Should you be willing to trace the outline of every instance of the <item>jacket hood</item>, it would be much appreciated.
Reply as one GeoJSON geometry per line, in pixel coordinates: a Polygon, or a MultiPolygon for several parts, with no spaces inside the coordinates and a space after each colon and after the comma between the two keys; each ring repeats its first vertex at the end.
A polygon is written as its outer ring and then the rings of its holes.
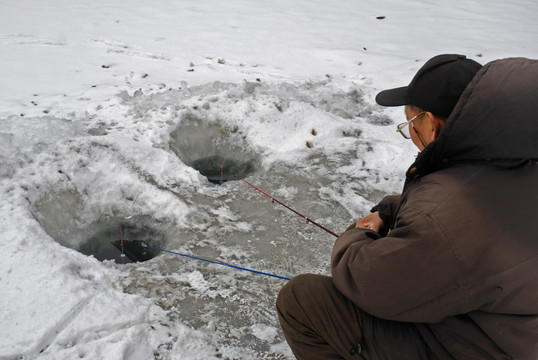
{"type": "Polygon", "coordinates": [[[419,155],[413,167],[417,167],[419,171],[415,174],[423,175],[455,163],[470,162],[484,162],[499,166],[512,166],[527,160],[538,160],[538,61],[524,58],[510,58],[494,61],[487,64],[480,69],[464,91],[437,139],[426,147],[419,155]]]}

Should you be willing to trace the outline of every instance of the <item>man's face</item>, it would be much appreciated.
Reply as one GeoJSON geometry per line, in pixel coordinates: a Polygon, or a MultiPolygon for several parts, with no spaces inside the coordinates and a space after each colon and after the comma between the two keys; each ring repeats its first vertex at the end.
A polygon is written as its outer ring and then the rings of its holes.
{"type": "MultiPolygon", "coordinates": [[[[427,114],[424,113],[420,115],[410,123],[409,128],[409,132],[411,139],[416,146],[421,151],[425,148],[427,144],[423,138],[421,134],[425,134],[425,125],[427,122],[424,118],[427,114]]],[[[414,117],[419,113],[406,108],[405,113],[406,113],[406,117],[408,121],[414,117]]]]}
{"type": "Polygon", "coordinates": [[[405,113],[408,120],[415,118],[409,125],[409,134],[413,142],[421,152],[429,144],[435,140],[446,123],[444,119],[435,115],[428,111],[418,112],[411,107],[406,106],[405,113]]]}

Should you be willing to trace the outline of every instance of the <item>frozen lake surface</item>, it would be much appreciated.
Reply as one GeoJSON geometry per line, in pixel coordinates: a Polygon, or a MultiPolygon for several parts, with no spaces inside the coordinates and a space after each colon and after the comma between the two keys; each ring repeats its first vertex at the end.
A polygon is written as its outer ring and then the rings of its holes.
{"type": "Polygon", "coordinates": [[[201,1],[190,4],[163,0],[157,4],[135,1],[127,7],[120,1],[54,1],[45,3],[30,1],[0,4],[0,77],[5,85],[0,89],[0,310],[0,359],[289,359],[293,358],[280,330],[273,302],[285,280],[133,246],[138,243],[286,277],[308,272],[327,274],[334,236],[309,223],[241,181],[238,176],[338,234],[364,214],[386,194],[400,192],[406,167],[411,163],[417,150],[395,132],[395,125],[404,119],[402,109],[386,109],[374,105],[373,97],[382,88],[405,85],[428,57],[445,52],[464,53],[481,63],[507,56],[536,57],[538,7],[534,1],[491,2],[486,9],[469,0],[455,5],[388,1],[298,2],[201,1]],[[139,263],[120,256],[122,240],[125,252],[139,263]]]}

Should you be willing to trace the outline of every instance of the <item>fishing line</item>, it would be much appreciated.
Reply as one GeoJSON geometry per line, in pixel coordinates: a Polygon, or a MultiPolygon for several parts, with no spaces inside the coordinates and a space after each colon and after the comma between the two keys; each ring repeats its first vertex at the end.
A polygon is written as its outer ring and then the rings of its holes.
{"type": "Polygon", "coordinates": [[[120,239],[121,249],[121,253],[120,257],[125,257],[124,249],[124,245],[123,236],[122,226],[120,224],[120,239]]]}
{"type": "Polygon", "coordinates": [[[330,230],[309,218],[290,207],[268,194],[252,184],[248,182],[244,179],[237,175],[236,176],[236,177],[258,191],[272,200],[272,202],[275,202],[283,206],[294,213],[303,218],[306,219],[307,224],[311,223],[317,226],[323,230],[336,237],[339,237],[339,235],[330,230]]]}
{"type": "Polygon", "coordinates": [[[141,245],[147,248],[169,253],[180,256],[189,258],[214,264],[218,265],[225,266],[236,269],[250,272],[262,275],[273,277],[285,280],[291,280],[291,278],[286,277],[270,273],[260,271],[238,266],[233,265],[215,260],[207,259],[190,255],[172,251],[153,246],[144,244],[141,245]]]}

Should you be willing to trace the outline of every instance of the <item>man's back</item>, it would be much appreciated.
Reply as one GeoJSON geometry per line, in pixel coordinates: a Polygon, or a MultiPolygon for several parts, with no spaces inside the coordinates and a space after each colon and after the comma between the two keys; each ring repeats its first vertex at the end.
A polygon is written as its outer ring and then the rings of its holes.
{"type": "MultiPolygon", "coordinates": [[[[333,280],[339,290],[361,308],[373,315],[383,319],[416,323],[423,338],[438,358],[505,358],[505,353],[517,359],[535,359],[538,355],[538,237],[534,231],[538,221],[536,206],[538,202],[538,138],[538,61],[523,59],[507,59],[488,64],[478,72],[464,92],[437,139],[421,152],[407,174],[407,181],[389,233],[384,237],[358,229],[345,232],[336,242],[332,258],[333,280]]],[[[378,349],[383,352],[382,340],[378,334],[366,334],[378,349]]]]}
{"type": "MultiPolygon", "coordinates": [[[[436,305],[426,310],[447,318],[439,323],[425,326],[436,335],[433,343],[439,342],[456,358],[467,358],[485,353],[490,355],[506,353],[516,358],[525,358],[532,354],[538,355],[538,244],[536,233],[529,232],[538,222],[538,212],[530,210],[535,208],[538,198],[538,166],[534,161],[529,161],[515,168],[500,168],[487,165],[460,165],[428,175],[415,185],[404,208],[419,208],[427,214],[440,230],[443,236],[429,241],[441,241],[445,247],[446,254],[435,260],[438,265],[430,268],[431,281],[438,283],[439,294],[430,294],[436,305]],[[442,265],[453,260],[452,268],[442,265]],[[452,274],[448,269],[456,269],[452,274]]],[[[413,312],[421,312],[419,305],[413,312]]]]}

